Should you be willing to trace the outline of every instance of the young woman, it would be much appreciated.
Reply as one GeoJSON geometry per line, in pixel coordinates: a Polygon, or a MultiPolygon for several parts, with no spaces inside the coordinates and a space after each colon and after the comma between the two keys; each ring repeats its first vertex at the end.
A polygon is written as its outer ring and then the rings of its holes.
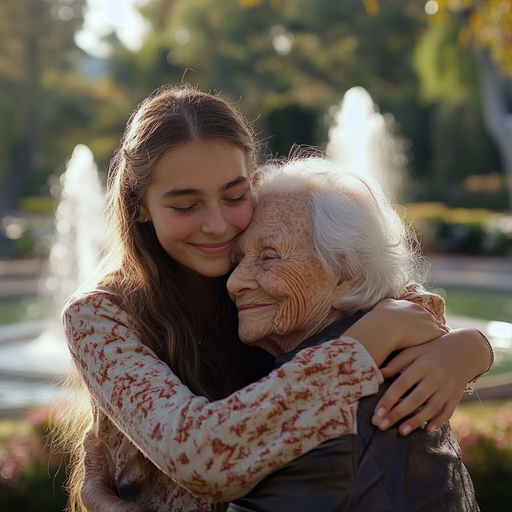
{"type": "MultiPolygon", "coordinates": [[[[70,482],[71,510],[81,509],[80,489],[84,471],[84,434],[91,429],[101,444],[113,489],[122,499],[137,501],[152,510],[223,510],[221,503],[244,495],[263,477],[324,441],[348,433],[342,412],[362,394],[339,387],[340,368],[350,366],[375,371],[366,361],[348,357],[335,341],[304,351],[290,363],[258,380],[269,371],[268,358],[242,345],[237,338],[236,314],[225,290],[233,241],[247,226],[253,213],[252,181],[259,151],[252,132],[241,116],[218,97],[184,86],[161,88],[141,104],[129,121],[109,174],[108,209],[111,230],[110,247],[95,284],[69,301],[63,315],[68,342],[77,372],[77,380],[88,393],[84,414],[79,414],[78,405],[72,405],[63,436],[74,466],[70,482]]],[[[377,407],[377,420],[394,422],[427,402],[430,406],[412,416],[401,428],[413,429],[429,420],[428,410],[443,410],[428,426],[434,430],[450,416],[467,382],[487,369],[490,357],[482,338],[474,332],[448,334],[446,342],[412,353],[413,363],[377,407]],[[455,344],[476,355],[470,363],[444,362],[447,346],[451,352],[455,344]],[[416,391],[394,408],[402,388],[416,384],[416,391]],[[441,362],[431,371],[433,361],[441,362]]],[[[444,332],[425,312],[390,301],[378,306],[346,333],[371,348],[375,333],[391,346],[412,344],[436,338],[444,332]]],[[[419,302],[443,319],[442,299],[423,292],[404,297],[419,302]]],[[[410,363],[405,355],[395,371],[410,363]]]]}

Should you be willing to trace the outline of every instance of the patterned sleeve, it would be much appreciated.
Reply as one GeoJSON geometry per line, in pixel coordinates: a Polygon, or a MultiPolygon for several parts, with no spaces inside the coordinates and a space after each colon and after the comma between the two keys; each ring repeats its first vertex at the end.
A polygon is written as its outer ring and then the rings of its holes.
{"type": "Polygon", "coordinates": [[[195,396],[139,338],[137,328],[130,316],[111,301],[107,293],[93,292],[68,304],[63,314],[66,335],[73,360],[93,396],[97,399],[100,407],[137,448],[168,476],[197,496],[213,501],[229,501],[244,495],[267,475],[326,440],[355,432],[358,398],[377,392],[377,368],[367,351],[354,339],[341,337],[317,347],[303,350],[291,361],[261,380],[221,400],[209,403],[206,398],[195,396]]]}
{"type": "Polygon", "coordinates": [[[444,325],[446,325],[445,312],[445,300],[440,296],[427,291],[423,286],[417,283],[411,283],[406,286],[403,293],[398,298],[402,300],[408,300],[424,307],[428,311],[440,322],[444,325]]]}

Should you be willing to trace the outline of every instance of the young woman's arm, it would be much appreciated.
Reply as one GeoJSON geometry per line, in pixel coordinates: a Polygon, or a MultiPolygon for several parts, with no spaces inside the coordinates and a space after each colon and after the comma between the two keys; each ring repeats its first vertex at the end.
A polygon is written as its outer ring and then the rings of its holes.
{"type": "MultiPolygon", "coordinates": [[[[381,370],[386,379],[402,371],[402,375],[396,380],[376,406],[373,421],[382,431],[414,412],[419,410],[399,427],[400,434],[405,435],[428,422],[426,429],[431,433],[451,417],[468,383],[488,371],[492,365],[494,358],[491,346],[483,334],[474,329],[459,329],[448,333],[438,339],[423,344],[417,334],[419,329],[428,329],[428,321],[421,315],[412,315],[415,303],[431,313],[443,331],[447,331],[444,314],[444,300],[437,295],[428,292],[420,285],[413,283],[407,286],[399,301],[382,300],[363,320],[355,324],[348,334],[356,338],[372,352],[372,345],[378,344],[384,339],[400,341],[392,341],[397,348],[405,349],[381,370]],[[413,387],[412,392],[401,401],[402,396],[413,387]],[[382,336],[374,336],[381,331],[382,336]]],[[[375,360],[380,364],[389,354],[386,342],[375,360]]]]}
{"type": "Polygon", "coordinates": [[[493,362],[493,353],[490,344],[480,332],[474,329],[458,329],[431,342],[406,349],[388,363],[382,371],[386,378],[392,377],[401,371],[404,371],[391,386],[376,406],[373,423],[384,430],[422,406],[421,410],[399,426],[399,432],[404,436],[426,423],[426,431],[433,432],[451,417],[468,384],[489,370],[493,362]],[[399,399],[414,386],[413,391],[402,400],[399,399]]]}
{"type": "Polygon", "coordinates": [[[265,476],[326,440],[355,432],[355,417],[359,398],[376,392],[378,369],[366,350],[354,340],[343,338],[300,352],[293,360],[263,379],[223,400],[209,403],[206,398],[195,396],[150,349],[141,342],[131,318],[111,300],[107,293],[95,292],[70,303],[63,314],[68,343],[74,363],[99,406],[138,449],[168,476],[197,496],[212,501],[229,501],[244,495],[265,476]]]}
{"type": "Polygon", "coordinates": [[[383,299],[373,309],[346,331],[345,335],[354,338],[364,345],[379,367],[394,352],[410,347],[426,343],[448,333],[449,329],[423,306],[409,300],[383,299]]]}

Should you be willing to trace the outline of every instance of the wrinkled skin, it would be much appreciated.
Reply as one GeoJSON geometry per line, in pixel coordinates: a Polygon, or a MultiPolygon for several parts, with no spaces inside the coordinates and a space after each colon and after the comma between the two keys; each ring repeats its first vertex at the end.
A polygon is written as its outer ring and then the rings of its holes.
{"type": "Polygon", "coordinates": [[[338,299],[350,290],[352,283],[327,274],[316,254],[311,234],[312,226],[310,208],[304,197],[269,195],[262,200],[255,210],[251,224],[238,241],[234,250],[233,259],[237,265],[227,283],[228,290],[237,307],[239,316],[239,336],[244,343],[259,346],[276,356],[292,350],[301,342],[344,316],[343,312],[335,307],[338,299]]]}

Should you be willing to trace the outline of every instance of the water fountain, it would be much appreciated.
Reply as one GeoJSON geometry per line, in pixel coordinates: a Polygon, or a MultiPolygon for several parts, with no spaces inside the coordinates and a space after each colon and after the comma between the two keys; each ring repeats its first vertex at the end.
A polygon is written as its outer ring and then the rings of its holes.
{"type": "MultiPolygon", "coordinates": [[[[0,400],[7,385],[12,387],[5,393],[8,397],[15,391],[30,395],[27,386],[27,379],[34,381],[49,381],[66,373],[69,367],[70,359],[59,318],[59,313],[66,298],[76,290],[80,284],[90,276],[99,262],[105,225],[102,187],[91,151],[85,145],[79,145],[75,149],[61,178],[61,196],[55,217],[55,234],[49,256],[47,277],[41,283],[40,295],[51,296],[54,310],[54,319],[47,322],[38,336],[34,338],[33,325],[25,334],[18,329],[13,332],[12,341],[4,339],[0,347],[0,400]],[[9,378],[20,378],[24,381],[10,381],[9,378]]],[[[38,396],[32,396],[29,400],[35,401],[38,396]]],[[[41,394],[35,388],[32,393],[41,394]]]]}
{"type": "Polygon", "coordinates": [[[395,133],[395,121],[392,114],[381,114],[367,91],[361,87],[354,87],[346,92],[334,116],[335,123],[329,131],[329,142],[326,149],[327,157],[356,172],[363,176],[370,177],[377,181],[388,196],[394,201],[398,199],[402,191],[406,174],[405,169],[408,162],[406,151],[406,142],[395,133]]]}

